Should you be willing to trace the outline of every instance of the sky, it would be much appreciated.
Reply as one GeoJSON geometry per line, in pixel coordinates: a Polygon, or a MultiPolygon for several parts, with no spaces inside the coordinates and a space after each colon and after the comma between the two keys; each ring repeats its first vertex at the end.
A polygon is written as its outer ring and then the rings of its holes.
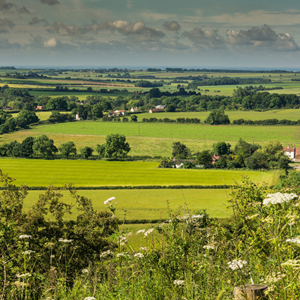
{"type": "Polygon", "coordinates": [[[0,0],[0,66],[79,67],[130,67],[134,68],[145,67],[230,68],[259,68],[282,69],[289,68],[300,69],[300,1],[292,0],[281,1],[277,0],[183,0],[59,0],[0,0]]]}

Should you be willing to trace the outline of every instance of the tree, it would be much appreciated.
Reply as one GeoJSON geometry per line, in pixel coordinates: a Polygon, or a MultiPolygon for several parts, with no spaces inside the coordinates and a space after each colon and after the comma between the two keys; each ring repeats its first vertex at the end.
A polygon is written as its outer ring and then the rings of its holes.
{"type": "Polygon", "coordinates": [[[22,141],[21,146],[21,156],[24,157],[32,157],[33,153],[34,153],[33,150],[34,138],[32,137],[27,137],[26,139],[22,141]]]}
{"type": "Polygon", "coordinates": [[[220,157],[219,160],[213,165],[215,166],[223,169],[227,167],[227,162],[225,157],[220,157]]]}
{"type": "Polygon", "coordinates": [[[191,155],[191,152],[189,148],[185,145],[180,142],[175,142],[174,141],[173,146],[172,156],[178,159],[185,159],[191,155]]]}
{"type": "Polygon", "coordinates": [[[133,122],[137,122],[138,118],[136,115],[131,115],[131,121],[133,122]]]}
{"type": "Polygon", "coordinates": [[[16,122],[14,118],[10,118],[6,120],[4,125],[6,125],[8,127],[9,131],[9,132],[13,132],[16,128],[16,122]]]}
{"type": "Polygon", "coordinates": [[[279,162],[279,167],[282,169],[287,170],[289,167],[290,160],[289,159],[287,156],[284,156],[280,157],[280,158],[278,162],[279,162]]]}
{"type": "Polygon", "coordinates": [[[261,169],[268,169],[267,160],[267,155],[261,152],[261,151],[257,151],[251,156],[255,158],[258,164],[258,168],[261,169]]]}
{"type": "Polygon", "coordinates": [[[167,106],[165,110],[167,112],[175,112],[176,110],[176,106],[175,106],[171,104],[167,106]]]}
{"type": "Polygon", "coordinates": [[[258,163],[255,157],[249,156],[251,157],[246,158],[245,163],[247,168],[253,170],[258,169],[258,163]]]}
{"type": "Polygon", "coordinates": [[[215,144],[214,145],[214,151],[216,155],[220,156],[229,154],[230,149],[231,145],[228,143],[223,142],[219,142],[215,144]]]}
{"type": "Polygon", "coordinates": [[[230,124],[230,121],[228,115],[226,115],[224,110],[220,109],[214,109],[216,110],[212,110],[204,122],[204,123],[212,125],[219,125],[224,124],[222,125],[230,124]]]}
{"type": "Polygon", "coordinates": [[[94,150],[90,147],[87,146],[85,147],[84,148],[80,150],[81,156],[86,159],[88,159],[89,156],[91,156],[94,150]]]}
{"type": "Polygon", "coordinates": [[[205,166],[206,165],[211,165],[212,163],[212,158],[211,154],[209,150],[205,150],[201,152],[197,155],[197,162],[200,164],[205,166]]]}
{"type": "Polygon", "coordinates": [[[96,104],[92,106],[91,111],[93,116],[97,118],[102,118],[103,116],[103,108],[101,104],[96,104]]]}
{"type": "Polygon", "coordinates": [[[72,154],[75,155],[77,154],[77,151],[74,142],[70,141],[69,142],[63,143],[58,149],[60,152],[62,157],[67,158],[72,154]]]}
{"type": "Polygon", "coordinates": [[[30,124],[35,123],[39,121],[39,119],[36,115],[35,112],[30,111],[26,110],[21,110],[16,119],[16,122],[19,127],[25,127],[30,124]]]}
{"type": "Polygon", "coordinates": [[[97,149],[96,149],[100,157],[113,158],[122,158],[126,157],[128,153],[131,149],[128,142],[126,142],[126,138],[124,135],[116,134],[111,134],[106,137],[106,143],[102,145],[97,145],[97,149]]]}
{"type": "Polygon", "coordinates": [[[249,157],[250,156],[256,151],[262,147],[258,144],[252,144],[248,143],[240,138],[237,145],[235,147],[234,151],[236,155],[241,155],[245,158],[249,157]]]}
{"type": "Polygon", "coordinates": [[[63,97],[57,97],[55,98],[51,98],[48,102],[46,106],[46,109],[49,110],[54,111],[52,110],[61,111],[66,111],[68,107],[67,102],[63,97]]]}
{"type": "Polygon", "coordinates": [[[269,160],[274,160],[278,161],[282,155],[283,153],[283,147],[281,143],[279,141],[275,140],[270,140],[264,144],[262,148],[262,152],[266,154],[268,156],[269,160]]]}
{"type": "Polygon", "coordinates": [[[35,155],[40,155],[44,158],[52,158],[57,151],[58,151],[55,145],[53,140],[48,138],[46,135],[40,135],[34,139],[33,147],[33,151],[35,155]]]}

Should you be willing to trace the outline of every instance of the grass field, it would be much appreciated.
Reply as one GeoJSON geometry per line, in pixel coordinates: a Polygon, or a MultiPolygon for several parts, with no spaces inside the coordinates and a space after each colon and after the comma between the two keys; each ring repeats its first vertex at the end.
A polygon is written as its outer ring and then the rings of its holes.
{"type": "MultiPolygon", "coordinates": [[[[300,117],[300,109],[285,109],[281,110],[273,110],[261,112],[253,111],[226,111],[226,113],[229,117],[231,121],[239,119],[252,120],[276,119],[280,120],[285,119],[297,121],[300,117]]],[[[206,119],[210,112],[206,111],[204,112],[179,112],[173,113],[169,112],[165,112],[153,114],[148,113],[138,114],[138,119],[140,122],[143,118],[147,118],[156,117],[157,119],[170,118],[168,119],[186,118],[199,118],[202,122],[206,119]]]]}
{"type": "Polygon", "coordinates": [[[156,138],[171,138],[199,140],[218,141],[222,140],[227,141],[238,141],[240,137],[247,141],[264,142],[273,139],[277,139],[282,142],[300,143],[300,128],[296,126],[218,126],[186,124],[148,123],[133,123],[99,122],[86,121],[82,122],[78,122],[50,125],[39,126],[34,128],[32,132],[60,134],[85,135],[107,135],[113,133],[118,133],[127,136],[136,136],[156,138]]]}
{"type": "MultiPolygon", "coordinates": [[[[125,215],[127,220],[138,219],[144,219],[148,220],[161,218],[166,219],[169,217],[168,212],[167,199],[169,202],[170,208],[173,212],[181,207],[181,215],[188,212],[192,213],[205,208],[211,217],[228,217],[230,214],[226,208],[229,190],[219,189],[211,189],[199,190],[195,189],[183,190],[150,190],[107,190],[101,191],[83,190],[79,190],[77,194],[85,196],[92,200],[94,208],[99,211],[107,210],[103,202],[110,197],[116,197],[117,207],[116,216],[122,220],[125,215]]],[[[24,210],[26,210],[31,206],[36,203],[39,195],[45,193],[42,191],[30,191],[24,203],[24,210]]],[[[74,202],[69,195],[68,192],[64,192],[63,200],[68,203],[74,202]]],[[[75,213],[68,217],[74,219],[77,215],[76,211],[75,213]]]]}
{"type": "Polygon", "coordinates": [[[279,172],[267,171],[262,172],[254,171],[211,170],[206,170],[162,169],[158,169],[158,162],[115,162],[97,161],[77,160],[73,161],[69,160],[44,160],[14,159],[8,158],[0,160],[0,167],[2,171],[17,179],[16,184],[20,185],[25,184],[32,186],[46,186],[50,185],[59,186],[63,186],[63,184],[72,182],[77,186],[108,186],[155,185],[212,185],[233,184],[235,180],[240,180],[242,174],[248,174],[251,179],[257,182],[265,181],[270,184],[274,184],[278,176],[279,172]]]}

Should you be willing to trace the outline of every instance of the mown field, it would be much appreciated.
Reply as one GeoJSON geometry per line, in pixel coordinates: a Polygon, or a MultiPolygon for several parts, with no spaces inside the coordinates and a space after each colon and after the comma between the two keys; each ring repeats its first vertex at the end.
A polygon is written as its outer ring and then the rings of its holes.
{"type": "MultiPolygon", "coordinates": [[[[78,194],[87,197],[93,201],[93,205],[96,210],[101,211],[107,209],[103,202],[110,197],[116,197],[117,207],[116,215],[121,221],[125,217],[127,220],[142,219],[150,220],[155,219],[169,219],[169,214],[167,200],[169,203],[169,208],[174,212],[179,209],[181,213],[195,213],[202,209],[207,209],[207,212],[213,217],[227,217],[231,214],[226,208],[228,198],[230,190],[220,189],[200,189],[174,190],[166,189],[161,190],[153,189],[149,190],[79,190],[78,194]]],[[[24,203],[24,210],[28,210],[28,208],[35,204],[39,195],[44,193],[44,191],[30,191],[24,203]]],[[[63,192],[64,196],[62,200],[68,203],[74,203],[68,192],[63,192]]],[[[76,212],[66,218],[73,219],[77,216],[76,212]]]]}
{"type": "Polygon", "coordinates": [[[158,169],[158,162],[118,162],[75,160],[50,160],[1,158],[0,163],[0,167],[2,171],[17,179],[15,184],[19,185],[26,184],[30,186],[47,186],[51,185],[58,186],[73,182],[77,186],[127,186],[150,185],[225,185],[234,184],[234,180],[241,181],[241,174],[247,174],[253,180],[257,182],[265,181],[270,184],[274,184],[278,177],[279,172],[267,171],[260,172],[256,171],[208,170],[198,170],[194,169],[190,170],[182,169],[158,169]]]}

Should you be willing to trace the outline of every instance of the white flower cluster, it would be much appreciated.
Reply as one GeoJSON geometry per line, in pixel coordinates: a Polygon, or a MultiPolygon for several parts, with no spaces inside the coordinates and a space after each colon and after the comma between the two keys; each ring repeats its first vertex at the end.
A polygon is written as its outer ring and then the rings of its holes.
{"type": "Polygon", "coordinates": [[[120,237],[120,245],[123,246],[127,243],[128,243],[128,241],[126,237],[120,237]]]}
{"type": "Polygon", "coordinates": [[[33,237],[30,235],[21,235],[20,234],[19,239],[29,239],[33,237]]]}
{"type": "Polygon", "coordinates": [[[200,214],[202,215],[192,215],[191,218],[194,219],[199,219],[204,217],[204,214],[200,214]]]}
{"type": "Polygon", "coordinates": [[[115,197],[112,197],[110,198],[105,201],[104,200],[104,205],[110,204],[111,201],[115,200],[115,197]]]}
{"type": "Polygon", "coordinates": [[[210,245],[205,245],[207,246],[203,246],[203,248],[208,250],[211,249],[213,249],[211,250],[215,249],[215,247],[210,245]]]}
{"type": "Polygon", "coordinates": [[[108,256],[113,255],[113,253],[109,250],[106,251],[101,253],[100,256],[102,258],[104,258],[108,256]]]}
{"type": "Polygon", "coordinates": [[[295,269],[299,269],[300,267],[300,260],[289,260],[281,264],[281,266],[287,266],[291,267],[295,269]]]}
{"type": "Polygon", "coordinates": [[[88,297],[84,298],[84,300],[96,300],[96,298],[92,297],[88,297]]]}
{"type": "Polygon", "coordinates": [[[61,238],[57,241],[64,243],[70,243],[74,241],[72,239],[68,240],[69,239],[63,239],[61,238]]]}
{"type": "Polygon", "coordinates": [[[144,229],[140,230],[139,229],[136,233],[137,235],[141,233],[145,233],[146,230],[144,229]]]}
{"type": "Polygon", "coordinates": [[[137,253],[133,256],[139,258],[144,258],[144,255],[141,253],[137,253]]]}
{"type": "Polygon", "coordinates": [[[16,275],[18,278],[29,277],[33,276],[29,273],[24,273],[26,274],[20,274],[22,275],[18,274],[16,275]]]}
{"type": "Polygon", "coordinates": [[[29,254],[34,253],[36,252],[32,250],[28,250],[24,252],[21,254],[26,255],[31,255],[29,254]]]}
{"type": "Polygon", "coordinates": [[[124,253],[119,253],[116,255],[118,258],[122,257],[126,257],[126,254],[124,253]]]}
{"type": "Polygon", "coordinates": [[[88,273],[88,269],[86,268],[87,269],[83,269],[82,271],[83,275],[84,273],[88,273]]]}
{"type": "Polygon", "coordinates": [[[285,203],[290,201],[293,199],[299,197],[294,193],[290,194],[286,193],[282,193],[278,192],[279,193],[272,194],[268,194],[266,199],[264,199],[263,204],[264,205],[283,203],[285,203]]]}
{"type": "Polygon", "coordinates": [[[148,248],[146,247],[142,247],[141,245],[140,250],[143,251],[148,251],[148,248]]]}
{"type": "Polygon", "coordinates": [[[175,280],[174,283],[174,285],[183,285],[184,284],[184,280],[175,280]]]}
{"type": "Polygon", "coordinates": [[[238,269],[242,269],[243,267],[247,265],[247,262],[242,260],[233,260],[232,262],[228,262],[228,265],[230,269],[234,270],[238,269]]]}
{"type": "Polygon", "coordinates": [[[152,228],[150,229],[148,229],[144,234],[145,238],[146,237],[155,230],[152,228]]]}
{"type": "Polygon", "coordinates": [[[291,239],[287,239],[286,242],[297,243],[295,244],[300,244],[300,238],[298,237],[291,239]]]}

